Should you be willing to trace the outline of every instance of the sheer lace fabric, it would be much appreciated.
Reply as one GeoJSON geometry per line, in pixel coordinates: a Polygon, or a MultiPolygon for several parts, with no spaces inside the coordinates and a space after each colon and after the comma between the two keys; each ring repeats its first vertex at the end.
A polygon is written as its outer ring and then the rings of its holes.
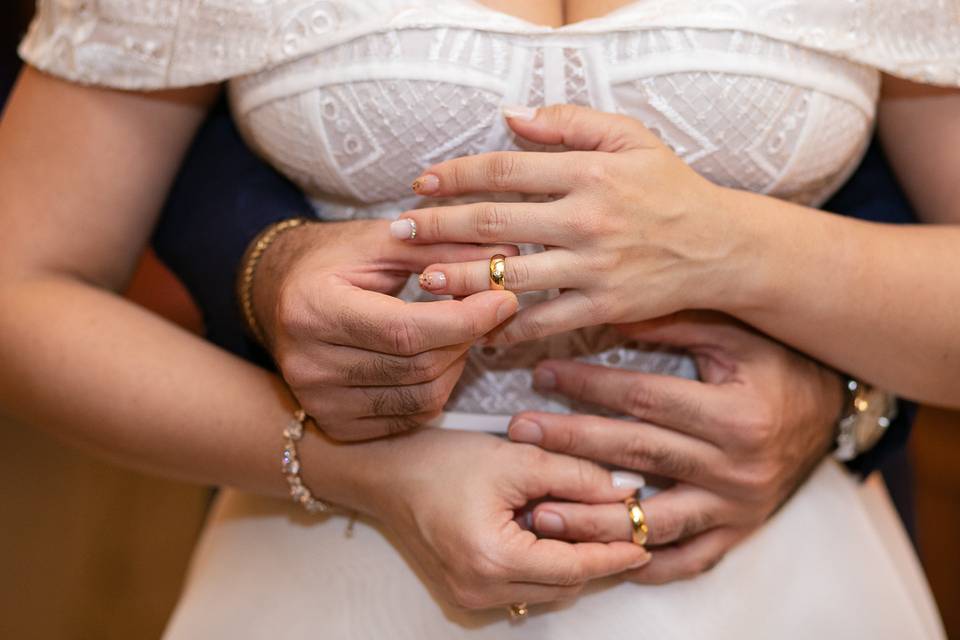
{"type": "MultiPolygon", "coordinates": [[[[499,114],[501,105],[571,103],[624,113],[643,121],[697,171],[717,183],[813,205],[823,202],[856,166],[872,129],[880,69],[923,81],[960,85],[960,11],[956,2],[941,0],[836,0],[704,2],[644,0],[597,19],[557,29],[536,26],[465,0],[445,2],[278,0],[98,0],[41,0],[39,14],[20,52],[39,68],[80,81],[130,88],[173,86],[228,79],[236,119],[248,142],[303,189],[325,219],[392,218],[405,209],[432,204],[410,196],[409,185],[422,169],[444,159],[494,150],[530,148],[512,137],[499,114]]],[[[693,377],[693,363],[683,355],[639,350],[601,327],[502,350],[476,349],[448,409],[459,412],[508,415],[524,409],[567,410],[566,403],[530,391],[530,368],[545,357],[575,357],[603,364],[693,377]]],[[[408,300],[428,298],[411,283],[401,295],[408,300]]],[[[525,305],[552,294],[523,295],[525,305]]]]}

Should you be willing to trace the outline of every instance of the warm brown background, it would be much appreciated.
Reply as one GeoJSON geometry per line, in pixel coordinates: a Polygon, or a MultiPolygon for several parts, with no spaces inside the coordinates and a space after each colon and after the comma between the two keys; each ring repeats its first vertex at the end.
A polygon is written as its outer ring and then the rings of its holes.
{"type": "MultiPolygon", "coordinates": [[[[0,418],[0,634],[0,638],[49,640],[158,638],[174,604],[210,495],[209,490],[151,478],[114,467],[62,446],[48,436],[0,418]]],[[[915,431],[911,449],[917,471],[917,500],[922,558],[951,637],[960,638],[960,445],[960,414],[924,409],[915,431]]],[[[192,329],[200,323],[179,289],[153,260],[146,260],[130,294],[192,329]]],[[[16,41],[31,10],[31,1],[9,4],[0,23],[0,54],[16,41]]]]}

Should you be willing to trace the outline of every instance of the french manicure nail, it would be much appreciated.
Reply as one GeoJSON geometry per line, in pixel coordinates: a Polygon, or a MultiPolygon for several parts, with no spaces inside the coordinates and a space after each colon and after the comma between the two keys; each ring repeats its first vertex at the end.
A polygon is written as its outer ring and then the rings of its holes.
{"type": "Polygon", "coordinates": [[[428,291],[440,290],[446,287],[446,275],[442,272],[426,272],[419,275],[419,283],[422,288],[428,291]]]}
{"type": "Polygon", "coordinates": [[[520,419],[513,422],[508,429],[508,436],[512,441],[517,442],[533,444],[539,444],[543,438],[543,431],[539,424],[527,419],[520,419]]]}
{"type": "Polygon", "coordinates": [[[565,524],[563,518],[558,514],[548,511],[539,511],[535,517],[535,528],[539,533],[549,535],[559,535],[563,533],[565,529],[565,524]]]}
{"type": "Polygon", "coordinates": [[[394,220],[390,225],[390,233],[394,238],[402,240],[412,240],[416,238],[417,230],[416,221],[409,219],[394,220]]]}
{"type": "Polygon", "coordinates": [[[614,488],[621,489],[627,488],[636,490],[645,486],[645,481],[642,475],[626,471],[616,471],[612,473],[612,484],[614,488]]]}
{"type": "Polygon", "coordinates": [[[504,117],[526,121],[531,121],[536,117],[537,109],[532,107],[517,105],[506,105],[501,108],[502,113],[504,117]]]}
{"type": "Polygon", "coordinates": [[[646,552],[641,558],[628,566],[628,570],[637,569],[642,567],[649,563],[652,558],[652,554],[646,552]]]}
{"type": "Polygon", "coordinates": [[[414,192],[421,195],[428,195],[436,192],[439,188],[439,180],[438,176],[432,174],[428,174],[415,179],[411,186],[414,192]]]}
{"type": "Polygon", "coordinates": [[[536,389],[547,391],[552,390],[556,387],[557,381],[555,373],[548,369],[541,369],[539,368],[534,370],[533,379],[533,384],[536,389]]]}

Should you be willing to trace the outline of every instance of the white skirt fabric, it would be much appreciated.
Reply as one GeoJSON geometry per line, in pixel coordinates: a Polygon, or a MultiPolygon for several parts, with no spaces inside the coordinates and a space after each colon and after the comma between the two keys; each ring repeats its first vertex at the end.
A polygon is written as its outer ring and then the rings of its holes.
{"type": "Polygon", "coordinates": [[[946,637],[922,570],[879,477],[861,484],[836,463],[826,460],[796,495],[768,524],[730,553],[715,569],[695,579],[662,586],[642,586],[611,579],[593,584],[574,602],[534,608],[525,620],[512,624],[505,611],[474,613],[451,610],[436,600],[389,533],[373,522],[360,520],[349,538],[346,517],[310,518],[288,503],[227,490],[220,494],[196,552],[183,596],[164,636],[166,640],[227,639],[488,640],[508,638],[566,640],[629,638],[658,639],[893,639],[932,640],[946,637]]]}

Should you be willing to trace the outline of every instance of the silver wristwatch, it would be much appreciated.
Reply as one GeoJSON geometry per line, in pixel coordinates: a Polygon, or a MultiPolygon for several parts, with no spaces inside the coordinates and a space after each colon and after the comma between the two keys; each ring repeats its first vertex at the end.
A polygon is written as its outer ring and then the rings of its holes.
{"type": "Polygon", "coordinates": [[[848,394],[848,401],[843,415],[837,424],[836,448],[833,455],[837,460],[845,462],[852,460],[862,453],[872,448],[884,434],[896,416],[897,412],[897,402],[895,396],[855,380],[848,379],[845,386],[848,394]]]}

